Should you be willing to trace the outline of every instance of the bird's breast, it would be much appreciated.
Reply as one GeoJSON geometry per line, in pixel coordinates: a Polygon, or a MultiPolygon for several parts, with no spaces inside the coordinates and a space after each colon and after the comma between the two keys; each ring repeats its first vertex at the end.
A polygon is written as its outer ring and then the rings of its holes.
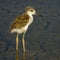
{"type": "Polygon", "coordinates": [[[28,24],[30,25],[33,21],[33,17],[30,17],[29,20],[28,24]]]}

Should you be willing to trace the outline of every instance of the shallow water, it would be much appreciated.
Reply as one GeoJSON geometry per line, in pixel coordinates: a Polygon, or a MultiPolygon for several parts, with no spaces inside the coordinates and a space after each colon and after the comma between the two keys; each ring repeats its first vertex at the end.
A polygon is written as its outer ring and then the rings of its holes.
{"type": "Polygon", "coordinates": [[[27,51],[26,50],[26,55],[24,54],[22,50],[22,46],[21,39],[22,35],[19,36],[19,52],[18,50],[17,54],[18,52],[17,57],[19,53],[19,60],[24,60],[22,59],[29,60],[60,60],[60,0],[47,0],[49,1],[45,0],[47,1],[43,0],[35,0],[37,1],[33,0],[26,0],[28,1],[24,0],[0,0],[0,60],[16,60],[16,55],[15,44],[15,40],[16,34],[11,34],[9,31],[9,26],[11,23],[15,18],[17,16],[24,12],[25,7],[29,5],[33,6],[35,9],[36,7],[37,13],[44,15],[40,17],[41,16],[34,16],[34,21],[32,25],[31,25],[27,31],[25,38],[26,43],[26,47],[27,51]]]}

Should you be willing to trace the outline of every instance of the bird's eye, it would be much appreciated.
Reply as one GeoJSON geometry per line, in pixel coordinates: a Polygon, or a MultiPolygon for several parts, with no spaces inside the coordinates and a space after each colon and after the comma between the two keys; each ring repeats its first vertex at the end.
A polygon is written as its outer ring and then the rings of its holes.
{"type": "Polygon", "coordinates": [[[33,10],[30,11],[33,12],[33,10]]]}

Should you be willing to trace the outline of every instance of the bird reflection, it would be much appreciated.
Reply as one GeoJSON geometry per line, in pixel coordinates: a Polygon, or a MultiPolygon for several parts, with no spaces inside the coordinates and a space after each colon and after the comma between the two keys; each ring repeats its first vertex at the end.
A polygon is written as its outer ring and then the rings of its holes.
{"type": "Polygon", "coordinates": [[[18,50],[16,50],[16,60],[19,60],[19,57],[18,50]]]}
{"type": "MultiPolygon", "coordinates": [[[[26,60],[26,53],[24,52],[22,52],[22,56],[20,58],[22,60],[26,60]]],[[[18,50],[16,50],[16,60],[19,60],[19,55],[18,50]]]]}
{"type": "Polygon", "coordinates": [[[26,60],[26,53],[24,51],[22,55],[22,60],[26,60]]]}

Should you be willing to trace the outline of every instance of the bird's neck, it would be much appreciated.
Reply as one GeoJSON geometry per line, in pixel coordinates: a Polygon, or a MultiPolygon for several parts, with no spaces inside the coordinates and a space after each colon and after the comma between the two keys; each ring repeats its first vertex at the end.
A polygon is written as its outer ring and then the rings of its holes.
{"type": "Polygon", "coordinates": [[[31,19],[33,19],[33,15],[31,13],[27,12],[27,13],[31,19]]]}

